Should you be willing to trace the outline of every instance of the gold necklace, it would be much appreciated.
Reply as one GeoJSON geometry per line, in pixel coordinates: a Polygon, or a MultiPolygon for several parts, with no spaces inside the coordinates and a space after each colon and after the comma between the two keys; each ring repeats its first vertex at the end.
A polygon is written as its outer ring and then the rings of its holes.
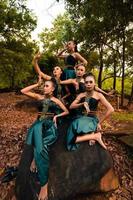
{"type": "Polygon", "coordinates": [[[93,96],[94,92],[94,90],[93,90],[89,92],[86,91],[86,97],[90,97],[89,98],[93,96]]]}

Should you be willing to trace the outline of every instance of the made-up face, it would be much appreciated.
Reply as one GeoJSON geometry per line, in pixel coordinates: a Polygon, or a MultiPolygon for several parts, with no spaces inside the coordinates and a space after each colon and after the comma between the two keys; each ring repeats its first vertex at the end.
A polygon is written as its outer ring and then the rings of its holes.
{"type": "Polygon", "coordinates": [[[75,45],[73,41],[69,41],[66,46],[67,46],[67,50],[70,51],[75,51],[75,45]]]}
{"type": "Polygon", "coordinates": [[[53,73],[54,76],[59,76],[60,77],[62,73],[62,69],[58,66],[56,66],[55,68],[54,66],[53,73]]]}
{"type": "Polygon", "coordinates": [[[52,82],[50,81],[45,81],[44,88],[44,94],[47,95],[52,95],[54,91],[54,87],[52,82]]]}
{"type": "Polygon", "coordinates": [[[76,69],[76,76],[79,77],[83,77],[83,76],[85,73],[85,67],[81,65],[82,66],[78,66],[76,69]]]}
{"type": "Polygon", "coordinates": [[[87,91],[91,91],[94,90],[95,84],[95,80],[93,76],[89,76],[85,78],[85,86],[87,91]]]}

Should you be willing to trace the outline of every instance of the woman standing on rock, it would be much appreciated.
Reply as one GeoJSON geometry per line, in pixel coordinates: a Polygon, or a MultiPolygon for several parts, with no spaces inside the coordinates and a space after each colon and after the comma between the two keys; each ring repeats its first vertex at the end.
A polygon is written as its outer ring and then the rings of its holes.
{"type": "Polygon", "coordinates": [[[45,81],[44,86],[44,95],[42,95],[32,92],[32,89],[34,89],[39,86],[40,82],[40,81],[36,84],[34,84],[25,88],[21,90],[22,93],[28,96],[37,100],[41,101],[41,110],[40,110],[38,118],[29,129],[26,140],[26,144],[30,146],[33,146],[34,150],[34,154],[35,162],[37,168],[41,189],[38,198],[38,200],[46,200],[47,198],[48,179],[49,161],[49,151],[52,145],[57,139],[58,135],[57,128],[58,118],[68,115],[68,111],[61,101],[59,99],[55,98],[53,94],[56,86],[56,83],[52,80],[45,81]]]}
{"type": "Polygon", "coordinates": [[[98,142],[106,149],[106,147],[103,142],[101,138],[101,132],[100,134],[101,126],[101,125],[105,119],[107,119],[114,110],[110,103],[108,102],[102,94],[94,90],[95,86],[95,78],[93,74],[89,73],[90,74],[86,74],[85,79],[86,92],[79,94],[75,100],[74,100],[70,106],[70,109],[80,109],[80,117],[79,114],[75,120],[73,120],[73,121],[68,129],[67,134],[67,146],[68,150],[73,150],[77,149],[80,143],[86,141],[94,140],[98,142]],[[98,106],[99,101],[106,109],[106,112],[102,119],[99,120],[96,115],[96,111],[98,106]],[[83,113],[84,109],[86,110],[86,114],[83,113]]]}
{"type": "Polygon", "coordinates": [[[72,78],[76,78],[75,69],[75,65],[78,64],[78,61],[84,65],[86,66],[87,64],[87,60],[80,55],[77,51],[77,46],[76,42],[72,40],[73,41],[69,41],[66,46],[62,51],[57,54],[57,55],[59,58],[63,58],[65,63],[64,76],[63,80],[64,79],[65,80],[72,78]]]}

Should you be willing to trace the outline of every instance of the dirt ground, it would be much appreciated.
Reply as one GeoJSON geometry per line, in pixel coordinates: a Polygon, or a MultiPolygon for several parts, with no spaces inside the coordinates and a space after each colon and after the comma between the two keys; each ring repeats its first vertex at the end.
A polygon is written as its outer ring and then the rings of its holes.
{"type": "MultiPolygon", "coordinates": [[[[1,93],[0,96],[0,156],[0,174],[2,174],[3,169],[7,166],[17,166],[19,162],[26,134],[28,128],[36,118],[36,113],[34,108],[30,106],[26,107],[21,103],[28,98],[21,95],[16,95],[13,93],[1,93]]],[[[104,132],[110,132],[104,136],[104,140],[113,158],[114,162],[114,169],[119,179],[120,185],[118,189],[112,192],[107,192],[109,193],[91,195],[91,196],[78,197],[71,200],[129,200],[133,199],[133,155],[132,157],[133,149],[129,147],[119,140],[118,136],[120,132],[119,130],[129,130],[133,129],[133,120],[124,122],[124,121],[120,123],[119,120],[114,121],[111,119],[104,124],[103,129],[107,131],[104,132]],[[111,133],[116,132],[116,135],[111,133]]],[[[11,200],[13,195],[14,181],[12,181],[9,183],[0,184],[0,200],[11,200]]]]}

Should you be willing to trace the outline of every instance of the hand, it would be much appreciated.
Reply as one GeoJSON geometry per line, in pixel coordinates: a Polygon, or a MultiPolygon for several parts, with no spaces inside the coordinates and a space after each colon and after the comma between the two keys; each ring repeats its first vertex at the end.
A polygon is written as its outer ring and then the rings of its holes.
{"type": "Polygon", "coordinates": [[[53,121],[56,128],[57,128],[57,115],[56,115],[53,117],[53,121]]]}
{"type": "Polygon", "coordinates": [[[34,56],[34,60],[39,60],[41,57],[41,53],[39,52],[34,56]]]}
{"type": "Polygon", "coordinates": [[[90,110],[89,106],[87,102],[83,102],[85,103],[83,104],[86,110],[87,114],[91,111],[90,110]]]}
{"type": "Polygon", "coordinates": [[[64,45],[64,51],[68,50],[67,49],[67,43],[64,43],[63,47],[64,45]]]}
{"type": "Polygon", "coordinates": [[[36,164],[34,159],[33,159],[30,167],[30,171],[33,172],[37,172],[37,169],[36,164]]]}
{"type": "Polygon", "coordinates": [[[114,95],[116,91],[113,89],[111,91],[107,93],[107,96],[114,97],[114,95]]]}
{"type": "Polygon", "coordinates": [[[99,122],[97,125],[97,131],[101,131],[102,130],[101,125],[99,122]]]}
{"type": "Polygon", "coordinates": [[[73,80],[73,83],[77,91],[79,88],[79,83],[75,80],[73,80]]]}

